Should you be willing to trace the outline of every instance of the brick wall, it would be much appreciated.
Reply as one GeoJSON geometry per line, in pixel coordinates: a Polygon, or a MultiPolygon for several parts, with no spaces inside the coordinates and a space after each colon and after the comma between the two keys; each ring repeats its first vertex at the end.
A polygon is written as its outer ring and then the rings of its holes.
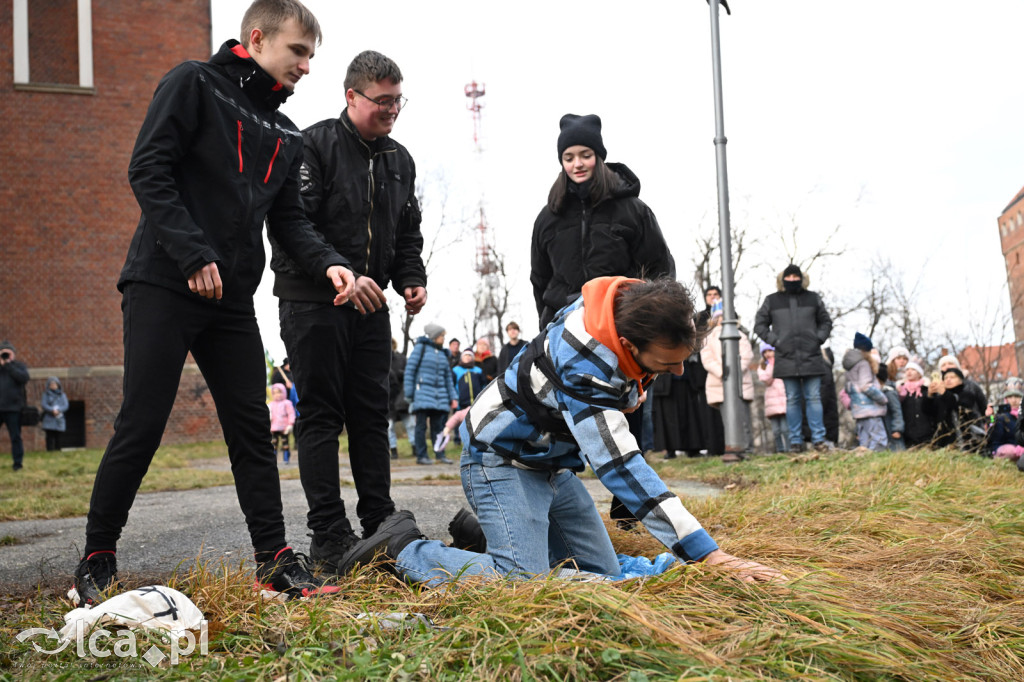
{"type": "Polygon", "coordinates": [[[1018,368],[1024,368],[1024,188],[1022,188],[1001,214],[998,220],[1001,247],[1005,263],[1014,333],[1016,362],[1018,368]]]}
{"type": "MultiPolygon", "coordinates": [[[[112,435],[114,422],[121,402],[123,370],[120,366],[107,367],[45,368],[30,368],[31,379],[26,389],[28,404],[38,407],[48,377],[55,376],[60,380],[69,401],[82,401],[85,405],[85,430],[87,447],[103,447],[112,435]]],[[[194,365],[188,365],[183,373],[172,415],[162,441],[165,445],[217,439],[222,436],[214,413],[215,407],[203,378],[194,365]]],[[[43,450],[45,446],[44,432],[38,427],[23,427],[23,437],[26,451],[43,450]]],[[[0,438],[0,452],[9,452],[9,441],[5,431],[0,438]]]]}
{"type": "MultiPolygon", "coordinates": [[[[0,96],[5,100],[5,125],[0,132],[0,148],[5,149],[0,182],[0,215],[4,215],[0,256],[0,339],[10,339],[35,378],[29,392],[38,399],[45,377],[35,367],[67,380],[69,399],[86,401],[87,447],[104,447],[121,397],[122,338],[120,300],[115,284],[140,213],[127,180],[127,168],[135,138],[160,76],[184,59],[207,59],[210,54],[210,0],[139,1],[92,0],[94,90],[42,92],[16,88],[13,83],[12,2],[0,2],[0,63],[0,96]]],[[[221,438],[212,404],[193,365],[185,376],[164,442],[221,438]]],[[[39,73],[67,73],[68,64],[33,62],[39,36],[29,33],[33,82],[39,73]]],[[[29,27],[44,5],[57,12],[64,3],[29,0],[29,27]]],[[[76,44],[76,28],[62,28],[60,35],[76,44]]],[[[0,436],[0,449],[7,451],[9,446],[5,433],[0,436]]],[[[29,440],[28,447],[42,446],[29,440]]],[[[77,50],[74,59],[77,81],[77,50]]]]}

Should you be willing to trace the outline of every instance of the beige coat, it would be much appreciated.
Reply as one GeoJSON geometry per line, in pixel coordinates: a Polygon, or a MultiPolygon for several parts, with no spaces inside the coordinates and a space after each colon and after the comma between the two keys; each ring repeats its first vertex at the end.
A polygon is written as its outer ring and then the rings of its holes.
{"type": "MultiPolygon", "coordinates": [[[[714,405],[721,404],[724,399],[724,393],[722,381],[723,368],[721,334],[721,324],[717,324],[710,332],[700,353],[702,363],[707,372],[706,387],[706,394],[708,405],[714,405]]],[[[741,392],[743,400],[750,401],[754,400],[754,389],[752,376],[749,368],[753,360],[753,351],[747,336],[741,333],[739,341],[740,357],[740,362],[742,373],[742,385],[741,392]]]]}

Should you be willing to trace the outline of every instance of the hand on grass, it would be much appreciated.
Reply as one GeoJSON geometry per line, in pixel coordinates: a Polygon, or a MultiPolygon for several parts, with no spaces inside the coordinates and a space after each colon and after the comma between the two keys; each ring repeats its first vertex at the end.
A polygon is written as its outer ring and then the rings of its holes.
{"type": "Polygon", "coordinates": [[[720,549],[716,549],[701,560],[708,565],[718,565],[738,572],[738,577],[745,582],[783,582],[787,580],[786,576],[779,570],[765,566],[757,562],[742,559],[726,553],[720,549]]]}

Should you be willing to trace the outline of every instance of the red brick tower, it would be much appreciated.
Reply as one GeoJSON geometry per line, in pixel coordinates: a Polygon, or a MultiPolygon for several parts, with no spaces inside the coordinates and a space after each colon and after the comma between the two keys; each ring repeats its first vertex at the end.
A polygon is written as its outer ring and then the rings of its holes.
{"type": "Polygon", "coordinates": [[[1024,257],[1024,188],[1022,188],[1007,205],[998,220],[1001,246],[1005,261],[1014,331],[1014,345],[1017,368],[1024,368],[1024,265],[1022,261],[1024,257]]]}
{"type": "MultiPolygon", "coordinates": [[[[6,124],[0,132],[4,157],[0,172],[0,234],[0,339],[9,339],[31,371],[28,400],[37,405],[47,375],[59,376],[72,403],[64,445],[106,446],[120,401],[123,370],[120,296],[115,284],[140,213],[127,179],[127,169],[135,138],[160,76],[184,59],[208,59],[211,51],[210,0],[120,2],[113,0],[15,0],[0,4],[0,34],[14,39],[0,41],[0,83],[6,124]]],[[[203,377],[190,364],[186,368],[164,443],[217,438],[220,432],[203,377]]],[[[25,428],[26,450],[42,449],[42,436],[37,428],[25,428]]],[[[10,444],[5,433],[0,434],[0,449],[6,451],[10,444]]]]}

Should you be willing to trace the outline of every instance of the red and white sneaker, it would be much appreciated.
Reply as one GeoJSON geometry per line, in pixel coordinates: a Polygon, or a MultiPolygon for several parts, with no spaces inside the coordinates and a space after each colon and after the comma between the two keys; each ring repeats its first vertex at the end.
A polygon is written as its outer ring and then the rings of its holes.
{"type": "Polygon", "coordinates": [[[315,577],[308,570],[304,556],[294,553],[289,546],[278,552],[272,560],[259,563],[256,570],[257,576],[256,588],[264,599],[283,601],[331,595],[340,592],[341,588],[335,585],[328,584],[327,580],[315,577]]]}

